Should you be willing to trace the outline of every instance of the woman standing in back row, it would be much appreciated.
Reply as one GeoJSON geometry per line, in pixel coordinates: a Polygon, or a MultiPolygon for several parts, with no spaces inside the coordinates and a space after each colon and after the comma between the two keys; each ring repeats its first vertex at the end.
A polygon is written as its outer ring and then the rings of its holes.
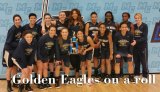
{"type": "Polygon", "coordinates": [[[67,20],[66,15],[64,11],[60,11],[59,14],[58,18],[60,19],[54,21],[53,24],[54,25],[56,26],[56,32],[57,36],[59,36],[62,29],[65,27],[65,28],[68,27],[68,18],[67,20]]]}
{"type": "Polygon", "coordinates": [[[134,24],[135,31],[134,32],[134,44],[132,45],[136,45],[134,47],[133,54],[135,65],[135,67],[134,72],[135,76],[140,76],[140,64],[142,64],[142,76],[146,78],[148,77],[149,70],[148,69],[148,40],[147,42],[148,38],[147,40],[148,36],[148,28],[147,24],[143,23],[142,20],[142,14],[138,13],[136,13],[134,17],[136,22],[136,24],[134,24]]]}
{"type": "MultiPolygon", "coordinates": [[[[92,12],[90,16],[91,17],[91,21],[86,23],[85,28],[85,34],[86,36],[90,36],[96,45],[97,42],[97,38],[99,37],[97,37],[99,30],[98,25],[99,27],[99,23],[97,21],[98,16],[96,12],[92,12]]],[[[99,52],[99,48],[95,48],[94,51],[94,55],[93,59],[94,65],[94,76],[97,77],[98,77],[98,58],[100,53],[99,52]]]]}
{"type": "MultiPolygon", "coordinates": [[[[68,27],[69,31],[69,35],[71,38],[75,36],[76,37],[77,32],[80,30],[82,30],[84,34],[84,21],[82,19],[81,15],[80,10],[76,9],[72,9],[71,12],[70,16],[69,17],[69,23],[68,27]]],[[[80,67],[80,58],[78,54],[79,53],[70,55],[70,60],[72,65],[75,70],[75,75],[77,78],[79,73],[80,67]]]]}
{"type": "Polygon", "coordinates": [[[16,14],[13,16],[13,21],[14,23],[12,27],[8,30],[6,41],[4,47],[3,58],[2,62],[3,60],[2,64],[4,64],[2,65],[6,67],[7,66],[6,74],[7,86],[7,90],[8,92],[12,92],[13,90],[11,86],[11,74],[14,75],[17,73],[16,70],[15,64],[13,62],[11,58],[15,50],[18,45],[19,41],[21,37],[22,30],[21,23],[22,19],[20,15],[16,14]]]}
{"type": "MultiPolygon", "coordinates": [[[[114,36],[115,36],[117,30],[119,30],[119,25],[114,21],[114,16],[113,16],[113,13],[111,11],[108,11],[105,13],[105,25],[106,25],[106,29],[110,31],[112,36],[112,39],[114,41],[114,36]]],[[[115,58],[114,58],[114,53],[113,53],[113,59],[111,63],[111,71],[113,71],[111,73],[113,78],[114,73],[114,65],[115,65],[115,62],[114,61],[115,61],[115,58]]],[[[115,44],[113,43],[113,45],[115,44]]],[[[115,52],[113,51],[113,52],[115,52]]]]}

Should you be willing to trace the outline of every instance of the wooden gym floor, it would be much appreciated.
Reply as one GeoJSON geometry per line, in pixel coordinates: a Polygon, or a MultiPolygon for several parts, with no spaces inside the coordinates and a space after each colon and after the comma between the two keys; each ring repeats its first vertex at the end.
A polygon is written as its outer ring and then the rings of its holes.
{"type": "MultiPolygon", "coordinates": [[[[91,86],[85,85],[81,85],[83,86],[77,87],[77,86],[73,84],[71,85],[72,84],[66,85],[61,85],[61,88],[58,89],[54,87],[54,86],[53,84],[51,89],[39,90],[36,85],[32,85],[32,87],[34,90],[34,92],[160,92],[160,74],[155,74],[155,84],[142,84],[139,80],[138,84],[132,84],[134,83],[129,84],[125,84],[123,83],[124,79],[120,79],[120,80],[119,84],[115,84],[109,83],[111,84],[100,83],[96,83],[91,86]]],[[[6,80],[0,80],[0,92],[7,92],[6,89],[6,80]]],[[[14,92],[18,92],[18,88],[14,88],[14,92]]]]}

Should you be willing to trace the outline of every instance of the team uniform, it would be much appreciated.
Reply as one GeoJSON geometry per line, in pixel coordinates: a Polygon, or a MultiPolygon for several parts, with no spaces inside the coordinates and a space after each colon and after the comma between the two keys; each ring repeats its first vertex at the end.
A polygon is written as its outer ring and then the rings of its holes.
{"type": "MultiPolygon", "coordinates": [[[[116,28],[116,23],[111,21],[112,22],[105,22],[106,28],[106,29],[110,31],[112,35],[112,42],[113,40],[114,41],[115,35],[117,31],[116,28]]],[[[114,63],[115,59],[115,53],[114,53],[113,54],[113,60],[111,62],[112,73],[110,74],[114,75],[114,69],[115,61],[114,63]]],[[[114,46],[114,42],[113,42],[113,46],[114,46]]],[[[114,51],[114,50],[113,48],[113,53],[114,51]]]]}
{"type": "Polygon", "coordinates": [[[116,23],[114,22],[105,22],[104,24],[106,25],[106,29],[110,31],[112,34],[112,40],[114,40],[115,35],[117,31],[116,30],[116,23]]]}
{"type": "Polygon", "coordinates": [[[85,55],[82,55],[83,51],[88,48],[90,47],[90,45],[87,41],[87,36],[84,36],[84,41],[82,42],[81,43],[78,39],[78,46],[80,51],[81,49],[82,53],[80,53],[80,58],[82,63],[83,62],[87,60],[91,60],[92,58],[92,50],[88,51],[87,51],[85,55]]]}
{"type": "Polygon", "coordinates": [[[59,51],[58,42],[56,37],[51,38],[49,35],[50,34],[45,34],[47,35],[43,35],[39,40],[38,45],[37,57],[39,61],[40,60],[44,63],[49,61],[51,61],[49,62],[54,61],[54,55],[55,57],[55,58],[59,60],[60,58],[59,51]]]}
{"type": "Polygon", "coordinates": [[[2,59],[3,62],[2,63],[4,67],[7,66],[8,67],[12,67],[14,64],[11,58],[13,54],[14,51],[18,45],[19,41],[21,37],[22,27],[17,28],[14,24],[8,31],[6,40],[3,51],[3,59],[2,57],[3,61],[2,59]]]}
{"type": "Polygon", "coordinates": [[[122,59],[127,59],[124,61],[132,61],[132,58],[128,58],[127,55],[130,54],[132,55],[133,50],[133,46],[132,48],[131,44],[133,41],[133,35],[128,31],[127,31],[125,36],[122,35],[121,32],[117,32],[115,35],[115,39],[114,44],[115,42],[114,47],[116,56],[118,54],[120,54],[121,58],[116,58],[116,62],[119,63],[122,61],[124,60],[122,59]]]}
{"type": "Polygon", "coordinates": [[[64,40],[62,38],[62,44],[59,44],[60,50],[60,58],[64,63],[65,66],[68,67],[70,66],[70,54],[69,56],[70,52],[69,54],[70,50],[70,43],[71,43],[70,39],[64,40]]]}
{"type": "Polygon", "coordinates": [[[30,24],[27,24],[23,26],[23,31],[30,30],[31,30],[34,37],[35,40],[36,38],[37,42],[42,35],[41,33],[41,29],[42,29],[40,25],[37,24],[36,23],[32,29],[29,25],[30,24]]]}
{"type": "Polygon", "coordinates": [[[105,31],[105,33],[102,37],[99,33],[98,38],[100,42],[100,51],[101,59],[109,59],[110,55],[109,41],[108,37],[109,33],[108,32],[108,36],[106,32],[105,31]]]}
{"type": "MultiPolygon", "coordinates": [[[[41,32],[42,29],[40,25],[37,24],[36,23],[32,29],[29,25],[30,24],[27,24],[23,26],[23,31],[29,30],[33,32],[32,33],[34,37],[35,40],[36,38],[37,42],[38,42],[38,41],[42,35],[41,32]]],[[[37,61],[37,56],[35,54],[35,58],[37,61]]],[[[36,62],[33,63],[36,64],[36,62]]],[[[37,51],[36,50],[36,52],[37,52],[37,51]]]]}
{"type": "MultiPolygon", "coordinates": [[[[132,34],[131,30],[132,32],[131,27],[132,22],[128,21],[126,23],[128,28],[128,32],[129,30],[132,34]]],[[[121,72],[121,77],[123,77],[123,63],[121,63],[121,67],[120,74],[121,72]]],[[[127,62],[127,59],[124,59],[125,62],[127,62]]]]}
{"type": "Polygon", "coordinates": [[[140,75],[140,62],[142,65],[142,69],[143,77],[147,77],[148,75],[148,71],[149,73],[148,68],[148,44],[147,40],[148,32],[148,28],[147,24],[143,23],[138,27],[136,23],[134,26],[135,30],[134,34],[134,38],[136,41],[136,45],[134,47],[133,53],[135,65],[135,67],[134,71],[135,75],[140,75]]]}
{"type": "Polygon", "coordinates": [[[62,23],[58,20],[56,20],[56,33],[58,37],[60,34],[60,32],[65,26],[67,29],[68,25],[68,21],[66,19],[64,23],[62,23]]]}
{"type": "MultiPolygon", "coordinates": [[[[96,24],[91,23],[93,22],[88,22],[89,24],[89,31],[88,35],[93,39],[94,39],[94,35],[97,34],[98,34],[99,30],[98,26],[99,26],[98,22],[96,22],[96,24]]],[[[94,57],[99,57],[100,53],[98,52],[101,51],[97,48],[95,49],[94,50],[94,57]]],[[[95,44],[97,43],[93,40],[95,44]]]]}
{"type": "Polygon", "coordinates": [[[24,38],[23,37],[21,41],[20,39],[20,41],[18,45],[18,46],[14,52],[12,57],[14,57],[12,59],[14,63],[15,64],[21,69],[27,68],[27,66],[32,66],[34,64],[35,60],[34,58],[36,49],[37,47],[37,41],[35,40],[33,40],[31,44],[28,44],[24,38]]]}

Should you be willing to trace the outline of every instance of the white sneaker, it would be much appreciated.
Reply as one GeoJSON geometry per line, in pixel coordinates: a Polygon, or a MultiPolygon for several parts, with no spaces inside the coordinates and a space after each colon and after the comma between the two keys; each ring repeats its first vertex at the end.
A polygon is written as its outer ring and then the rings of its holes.
{"type": "Polygon", "coordinates": [[[141,77],[139,76],[134,76],[135,79],[139,79],[141,77]]]}
{"type": "Polygon", "coordinates": [[[91,86],[92,84],[93,86],[94,80],[93,82],[92,78],[88,78],[87,85],[91,86]]]}
{"type": "Polygon", "coordinates": [[[149,81],[148,80],[148,78],[144,77],[142,77],[141,81],[143,78],[143,82],[149,81]]]}

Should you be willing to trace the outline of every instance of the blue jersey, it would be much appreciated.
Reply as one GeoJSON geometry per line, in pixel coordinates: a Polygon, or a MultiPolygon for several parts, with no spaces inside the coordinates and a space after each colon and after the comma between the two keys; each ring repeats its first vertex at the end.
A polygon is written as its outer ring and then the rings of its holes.
{"type": "Polygon", "coordinates": [[[134,34],[134,39],[136,40],[136,44],[134,48],[135,49],[142,49],[142,50],[146,48],[148,45],[147,39],[148,35],[148,28],[147,24],[143,23],[138,27],[136,23],[134,26],[135,29],[134,34]]]}
{"type": "Polygon", "coordinates": [[[131,44],[133,41],[133,34],[132,36],[131,32],[127,31],[125,36],[122,35],[121,32],[117,32],[115,35],[114,45],[114,49],[116,54],[121,54],[119,55],[126,56],[128,54],[132,54],[132,48],[131,44]]]}
{"type": "Polygon", "coordinates": [[[97,21],[94,25],[92,22],[88,22],[89,24],[89,30],[88,35],[93,39],[95,34],[98,34],[99,28],[98,27],[99,25],[97,21]]]}
{"type": "Polygon", "coordinates": [[[6,41],[4,47],[4,49],[10,52],[13,52],[16,48],[18,44],[21,37],[22,31],[22,27],[17,28],[14,24],[8,31],[6,41]]]}
{"type": "Polygon", "coordinates": [[[49,60],[50,55],[51,56],[55,56],[53,55],[57,56],[54,58],[59,59],[60,57],[59,48],[57,38],[55,37],[52,38],[48,35],[50,34],[45,34],[47,35],[43,35],[40,39],[38,43],[38,49],[37,53],[38,59],[43,60],[49,60]]]}
{"type": "MultiPolygon", "coordinates": [[[[62,43],[59,43],[60,51],[60,55],[69,55],[70,49],[71,40],[68,38],[67,40],[61,39],[62,41],[62,43]]],[[[58,43],[60,40],[59,38],[58,43]]]]}
{"type": "Polygon", "coordinates": [[[35,40],[33,40],[31,44],[28,44],[24,38],[22,38],[22,41],[21,39],[15,51],[14,52],[12,57],[20,61],[25,62],[34,62],[35,60],[35,52],[37,48],[36,44],[37,46],[37,41],[35,40]]]}

